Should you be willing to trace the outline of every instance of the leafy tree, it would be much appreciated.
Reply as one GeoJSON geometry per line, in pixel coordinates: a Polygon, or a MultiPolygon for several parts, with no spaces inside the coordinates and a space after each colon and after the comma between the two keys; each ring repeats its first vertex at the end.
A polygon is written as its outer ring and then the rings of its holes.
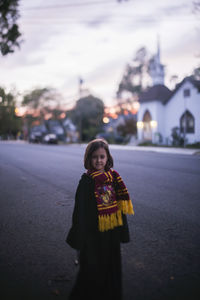
{"type": "Polygon", "coordinates": [[[22,103],[22,105],[26,107],[26,113],[24,117],[25,124],[27,125],[27,129],[29,133],[31,127],[36,124],[41,124],[44,122],[46,115],[50,115],[51,118],[57,120],[60,115],[60,114],[64,111],[60,109],[60,102],[61,96],[55,89],[49,88],[38,88],[33,90],[25,95],[24,96],[22,103]]]}
{"type": "Polygon", "coordinates": [[[14,95],[10,93],[6,93],[4,89],[0,86],[0,134],[3,138],[7,138],[9,136],[16,137],[18,131],[20,131],[22,125],[21,118],[17,117],[15,113],[16,106],[15,99],[14,95]]]}
{"type": "Polygon", "coordinates": [[[71,113],[71,117],[74,123],[77,124],[78,129],[80,134],[80,141],[88,141],[94,138],[95,138],[96,134],[99,132],[102,125],[102,121],[104,113],[104,105],[103,101],[91,95],[88,96],[83,98],[80,98],[77,102],[75,107],[71,113]]]}
{"type": "MultiPolygon", "coordinates": [[[[45,120],[44,119],[45,114],[52,112],[55,110],[58,110],[61,97],[56,91],[55,89],[49,88],[38,88],[33,90],[24,96],[22,103],[22,105],[27,107],[27,110],[31,113],[38,116],[39,121],[45,120]]],[[[57,111],[53,113],[56,113],[54,114],[57,115],[57,111]]]]}
{"type": "Polygon", "coordinates": [[[2,55],[4,56],[10,53],[14,52],[14,49],[19,46],[21,42],[19,39],[21,35],[20,31],[19,33],[19,28],[16,22],[17,22],[18,18],[19,18],[19,14],[18,10],[19,0],[0,0],[0,50],[2,55]]]}
{"type": "Polygon", "coordinates": [[[33,90],[29,93],[25,95],[23,100],[22,105],[26,106],[31,109],[33,110],[40,109],[45,106],[44,101],[49,98],[46,97],[49,92],[49,89],[47,88],[38,88],[33,90]]]}
{"type": "Polygon", "coordinates": [[[193,70],[193,74],[195,79],[200,80],[200,66],[199,66],[193,70]]]}
{"type": "Polygon", "coordinates": [[[139,93],[143,90],[145,86],[144,83],[144,79],[145,77],[148,73],[149,59],[149,55],[147,50],[144,46],[136,51],[135,55],[133,59],[126,67],[117,91],[117,96],[120,98],[123,92],[127,91],[131,92],[133,96],[138,96],[139,93]]]}
{"type": "Polygon", "coordinates": [[[136,120],[132,118],[128,119],[126,119],[124,124],[123,125],[119,125],[117,128],[118,133],[124,137],[126,137],[128,135],[135,135],[137,132],[136,120]]]}

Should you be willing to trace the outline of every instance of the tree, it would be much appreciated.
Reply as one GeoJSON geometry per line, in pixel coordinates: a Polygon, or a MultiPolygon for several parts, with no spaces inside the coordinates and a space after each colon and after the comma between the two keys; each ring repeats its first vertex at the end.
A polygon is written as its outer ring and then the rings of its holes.
{"type": "Polygon", "coordinates": [[[57,93],[55,89],[49,88],[38,88],[33,90],[24,96],[23,100],[22,105],[27,107],[27,108],[32,114],[37,115],[42,121],[46,113],[52,112],[54,109],[58,109],[60,101],[61,96],[57,93]]]}
{"type": "Polygon", "coordinates": [[[193,75],[196,80],[200,80],[200,66],[199,66],[193,70],[193,75]]]}
{"type": "Polygon", "coordinates": [[[104,105],[103,101],[91,95],[88,96],[83,98],[80,98],[77,102],[75,107],[71,113],[71,117],[73,121],[77,126],[80,134],[80,141],[88,141],[94,138],[95,138],[96,134],[99,132],[102,125],[102,123],[104,112],[104,105]]]}
{"type": "Polygon", "coordinates": [[[17,21],[19,17],[18,7],[19,3],[19,0],[0,0],[0,50],[2,55],[4,56],[10,53],[14,52],[15,48],[20,46],[21,40],[20,41],[21,33],[19,32],[19,28],[17,22],[17,21]]]}
{"type": "Polygon", "coordinates": [[[121,136],[126,137],[126,136],[135,135],[137,132],[136,120],[133,118],[128,118],[130,119],[126,119],[124,124],[123,125],[119,125],[117,128],[117,130],[121,136]]]}
{"type": "Polygon", "coordinates": [[[42,124],[47,117],[49,118],[58,119],[58,118],[63,111],[63,110],[60,109],[60,102],[61,96],[55,89],[49,88],[38,88],[33,90],[25,95],[24,96],[22,103],[22,105],[26,107],[26,113],[24,119],[29,131],[33,124],[37,123],[38,124],[42,124]]]}
{"type": "Polygon", "coordinates": [[[136,51],[135,55],[133,59],[126,67],[117,91],[117,96],[120,98],[123,92],[127,91],[131,92],[133,96],[138,96],[139,93],[144,89],[145,85],[144,79],[148,73],[149,59],[149,55],[147,50],[144,46],[136,51]]]}
{"type": "Polygon", "coordinates": [[[42,108],[44,106],[44,102],[46,98],[46,94],[50,91],[49,90],[48,88],[38,88],[33,90],[29,93],[24,96],[23,100],[22,105],[26,106],[31,109],[34,110],[42,108]]]}
{"type": "Polygon", "coordinates": [[[4,89],[5,88],[0,87],[0,133],[1,137],[5,138],[10,137],[16,137],[18,131],[21,131],[22,121],[21,123],[21,118],[17,117],[15,112],[16,108],[15,97],[12,93],[6,93],[4,89]]]}

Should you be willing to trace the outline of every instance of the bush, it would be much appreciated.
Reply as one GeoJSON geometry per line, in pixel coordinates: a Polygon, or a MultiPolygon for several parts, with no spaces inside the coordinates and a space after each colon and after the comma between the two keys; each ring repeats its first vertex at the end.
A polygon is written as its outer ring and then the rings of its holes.
{"type": "Polygon", "coordinates": [[[189,148],[195,148],[200,149],[200,142],[198,142],[191,144],[187,144],[186,147],[189,148]]]}
{"type": "Polygon", "coordinates": [[[139,143],[138,146],[157,146],[151,142],[141,142],[143,143],[139,143]]]}
{"type": "Polygon", "coordinates": [[[172,134],[171,132],[172,140],[172,145],[175,146],[183,146],[184,144],[184,139],[181,134],[180,129],[179,127],[175,127],[173,128],[172,129],[172,134]]]}

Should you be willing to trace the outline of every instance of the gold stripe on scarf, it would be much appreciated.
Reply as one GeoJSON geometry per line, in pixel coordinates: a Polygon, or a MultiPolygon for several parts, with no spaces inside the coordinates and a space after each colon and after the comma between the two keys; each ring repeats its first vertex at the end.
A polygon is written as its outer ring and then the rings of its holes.
{"type": "MultiPolygon", "coordinates": [[[[102,210],[100,211],[104,210],[107,210],[107,208],[102,206],[103,207],[98,206],[98,210],[102,210]]],[[[114,205],[109,206],[109,208],[117,207],[116,206],[116,204],[114,205]]]]}

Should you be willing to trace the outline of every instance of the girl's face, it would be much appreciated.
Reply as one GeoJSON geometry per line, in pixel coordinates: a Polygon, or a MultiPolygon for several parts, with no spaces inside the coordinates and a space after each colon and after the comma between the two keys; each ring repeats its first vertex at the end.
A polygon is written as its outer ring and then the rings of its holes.
{"type": "Polygon", "coordinates": [[[92,167],[96,170],[99,171],[104,172],[108,157],[107,156],[106,150],[104,148],[100,148],[98,149],[92,153],[91,162],[92,167]]]}

